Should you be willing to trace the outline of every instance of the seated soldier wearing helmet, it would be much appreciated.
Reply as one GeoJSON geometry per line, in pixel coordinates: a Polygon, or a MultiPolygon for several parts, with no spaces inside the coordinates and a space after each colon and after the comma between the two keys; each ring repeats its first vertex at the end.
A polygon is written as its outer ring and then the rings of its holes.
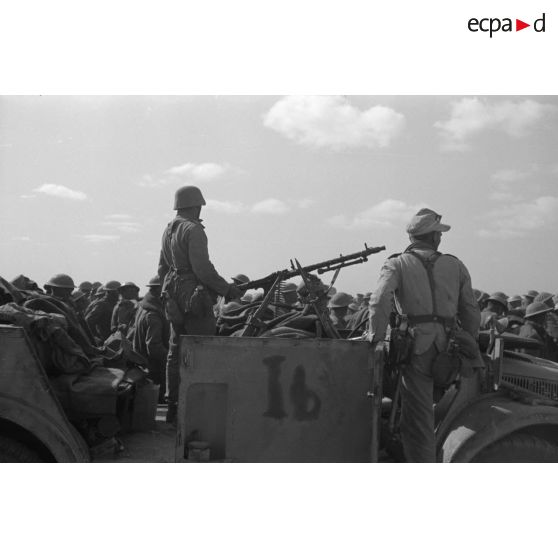
{"type": "Polygon", "coordinates": [[[91,331],[95,337],[97,344],[102,345],[111,334],[111,326],[113,309],[118,302],[120,283],[114,280],[106,283],[102,288],[103,294],[101,298],[96,298],[88,307],[85,315],[85,319],[91,331]]]}
{"type": "Polygon", "coordinates": [[[132,332],[132,339],[133,349],[147,359],[148,375],[155,385],[159,385],[159,403],[164,402],[166,387],[166,363],[168,354],[170,331],[168,322],[165,316],[161,298],[161,286],[159,276],[154,276],[146,286],[150,289],[139,303],[132,332]]]}
{"type": "Polygon", "coordinates": [[[329,300],[330,316],[333,325],[338,329],[348,329],[348,318],[349,306],[353,301],[352,296],[344,292],[338,292],[329,300]]]}

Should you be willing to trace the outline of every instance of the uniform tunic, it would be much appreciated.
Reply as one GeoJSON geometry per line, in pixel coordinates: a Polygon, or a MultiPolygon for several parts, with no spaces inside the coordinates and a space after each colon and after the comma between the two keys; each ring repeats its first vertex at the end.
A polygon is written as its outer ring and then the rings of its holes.
{"type": "MultiPolygon", "coordinates": [[[[412,250],[426,260],[436,253],[429,245],[417,242],[413,244],[402,254],[391,257],[383,265],[377,286],[370,299],[369,328],[375,342],[384,340],[392,307],[393,296],[399,313],[411,316],[437,315],[449,320],[457,318],[462,328],[477,338],[480,320],[480,312],[472,290],[470,275],[462,262],[451,255],[440,255],[433,265],[432,272],[434,284],[434,301],[427,271],[419,259],[407,251],[412,250]]],[[[414,339],[413,355],[409,364],[403,370],[401,432],[405,454],[408,461],[421,462],[434,462],[436,458],[434,426],[432,365],[437,354],[447,348],[448,336],[444,324],[433,322],[419,323],[411,329],[414,339]]]]}
{"type": "Polygon", "coordinates": [[[167,361],[167,396],[170,404],[176,404],[178,400],[179,375],[178,348],[179,336],[183,333],[195,335],[214,335],[216,331],[216,319],[213,312],[213,306],[217,300],[217,295],[227,295],[230,286],[225,279],[218,274],[209,258],[207,237],[200,219],[178,216],[168,224],[163,236],[158,272],[162,287],[162,291],[174,300],[184,315],[184,326],[179,329],[171,323],[170,330],[169,350],[167,361]],[[204,315],[193,315],[190,311],[190,300],[197,285],[204,285],[212,299],[204,315]]]}

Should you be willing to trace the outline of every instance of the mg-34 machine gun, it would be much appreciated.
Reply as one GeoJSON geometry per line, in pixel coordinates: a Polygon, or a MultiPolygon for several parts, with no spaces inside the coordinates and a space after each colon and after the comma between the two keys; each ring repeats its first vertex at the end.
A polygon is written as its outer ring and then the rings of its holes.
{"type": "Polygon", "coordinates": [[[263,288],[265,295],[260,305],[250,316],[242,335],[244,337],[256,336],[266,325],[260,320],[267,308],[277,299],[283,282],[297,276],[301,276],[308,292],[305,301],[313,307],[321,323],[323,330],[327,337],[340,337],[331,322],[327,311],[321,309],[317,303],[324,290],[318,291],[315,282],[310,280],[310,273],[315,272],[319,275],[332,271],[336,272],[328,288],[328,292],[335,282],[341,269],[350,266],[363,263],[368,261],[368,256],[385,250],[385,246],[375,247],[369,247],[365,242],[365,249],[361,251],[303,267],[296,259],[290,262],[290,268],[275,272],[265,277],[239,285],[239,288],[245,290],[263,288]]]}

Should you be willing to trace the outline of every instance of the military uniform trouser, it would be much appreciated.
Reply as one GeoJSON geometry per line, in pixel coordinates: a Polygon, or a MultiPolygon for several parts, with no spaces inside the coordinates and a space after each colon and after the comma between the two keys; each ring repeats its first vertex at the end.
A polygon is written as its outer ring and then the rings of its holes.
{"type": "Polygon", "coordinates": [[[167,359],[166,374],[167,391],[166,393],[167,399],[170,405],[177,404],[178,400],[179,382],[179,337],[184,334],[195,335],[215,335],[216,329],[216,320],[212,312],[211,314],[203,317],[195,317],[190,314],[185,315],[185,322],[181,330],[177,331],[174,326],[170,323],[170,329],[169,350],[167,359]]]}
{"type": "Polygon", "coordinates": [[[432,372],[432,365],[438,351],[433,343],[424,353],[412,356],[411,361],[406,367],[403,373],[401,396],[401,416],[400,429],[405,457],[408,462],[436,462],[436,451],[434,427],[433,393],[434,387],[432,372]]]}

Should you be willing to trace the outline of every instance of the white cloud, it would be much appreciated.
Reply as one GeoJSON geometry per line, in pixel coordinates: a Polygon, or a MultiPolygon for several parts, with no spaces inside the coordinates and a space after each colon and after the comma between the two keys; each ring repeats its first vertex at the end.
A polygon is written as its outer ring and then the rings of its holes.
{"type": "Polygon", "coordinates": [[[121,220],[128,221],[132,219],[132,216],[131,216],[127,214],[111,214],[106,217],[107,220],[121,220]]]}
{"type": "Polygon", "coordinates": [[[172,167],[156,175],[148,174],[144,175],[140,180],[140,186],[145,187],[156,188],[182,185],[186,182],[208,182],[216,179],[222,176],[229,169],[228,165],[223,165],[211,162],[198,164],[189,162],[172,167]]]}
{"type": "Polygon", "coordinates": [[[86,241],[94,243],[111,242],[118,240],[121,237],[116,235],[93,234],[88,234],[80,236],[86,240],[86,241]]]}
{"type": "Polygon", "coordinates": [[[411,205],[399,200],[387,199],[351,217],[344,215],[339,215],[329,218],[328,221],[331,225],[347,229],[376,227],[387,228],[407,223],[414,214],[420,209],[429,206],[423,202],[415,205],[411,205]]]}
{"type": "Polygon", "coordinates": [[[548,196],[542,196],[530,202],[523,202],[511,204],[492,210],[482,217],[482,221],[486,226],[478,231],[479,236],[505,239],[525,236],[529,233],[549,226],[556,223],[558,214],[558,197],[548,196]]]}
{"type": "Polygon", "coordinates": [[[253,213],[276,214],[282,214],[288,212],[290,208],[286,203],[280,200],[273,198],[268,198],[270,199],[263,200],[254,204],[251,209],[253,213]]]}
{"type": "Polygon", "coordinates": [[[56,197],[79,201],[83,201],[87,199],[87,195],[83,192],[71,189],[61,185],[51,184],[44,184],[36,188],[32,191],[56,197]]]}
{"type": "Polygon", "coordinates": [[[126,214],[115,214],[107,216],[106,221],[102,222],[102,225],[108,227],[112,228],[117,231],[125,233],[136,233],[141,230],[142,226],[139,222],[133,221],[131,216],[126,214]]]}
{"type": "Polygon", "coordinates": [[[194,181],[208,181],[213,180],[221,176],[226,170],[225,166],[215,163],[210,162],[208,163],[203,163],[199,164],[191,163],[187,163],[169,168],[166,172],[166,174],[177,176],[184,178],[190,178],[194,181]]]}
{"type": "Polygon", "coordinates": [[[491,175],[491,179],[496,182],[507,182],[505,183],[515,182],[519,181],[527,177],[527,172],[519,171],[515,169],[502,169],[497,171],[491,175]]]}
{"type": "Polygon", "coordinates": [[[334,149],[341,149],[355,147],[386,147],[403,130],[405,123],[405,117],[391,108],[378,105],[362,111],[348,102],[343,96],[287,96],[276,102],[264,117],[264,125],[280,133],[299,144],[315,147],[328,147],[334,149]]]}
{"type": "Polygon", "coordinates": [[[449,120],[436,122],[434,126],[439,130],[443,140],[442,146],[443,150],[463,151],[470,148],[469,140],[475,135],[487,130],[497,130],[505,133],[513,137],[522,137],[528,133],[547,116],[555,112],[555,107],[531,100],[515,101],[506,100],[492,102],[476,98],[465,98],[453,103],[449,120]]]}
{"type": "Polygon", "coordinates": [[[252,204],[245,204],[239,201],[224,201],[212,199],[207,199],[207,209],[222,213],[234,214],[247,213],[275,215],[283,214],[294,209],[306,209],[314,204],[314,200],[306,198],[302,199],[292,199],[287,201],[283,201],[275,198],[268,198],[252,204]]]}
{"type": "Polygon", "coordinates": [[[292,200],[291,201],[294,205],[300,209],[307,209],[312,206],[315,205],[315,200],[308,198],[302,198],[304,199],[292,200]]]}
{"type": "Polygon", "coordinates": [[[206,202],[207,203],[206,207],[207,209],[222,213],[236,214],[245,211],[245,206],[241,202],[235,201],[222,201],[210,199],[207,199],[206,202]]]}
{"type": "Polygon", "coordinates": [[[15,236],[17,237],[13,237],[12,240],[22,242],[28,242],[32,239],[28,236],[15,236]]]}
{"type": "Polygon", "coordinates": [[[23,194],[19,196],[21,197],[19,198],[24,199],[33,199],[37,197],[36,195],[32,194],[23,194]]]}

